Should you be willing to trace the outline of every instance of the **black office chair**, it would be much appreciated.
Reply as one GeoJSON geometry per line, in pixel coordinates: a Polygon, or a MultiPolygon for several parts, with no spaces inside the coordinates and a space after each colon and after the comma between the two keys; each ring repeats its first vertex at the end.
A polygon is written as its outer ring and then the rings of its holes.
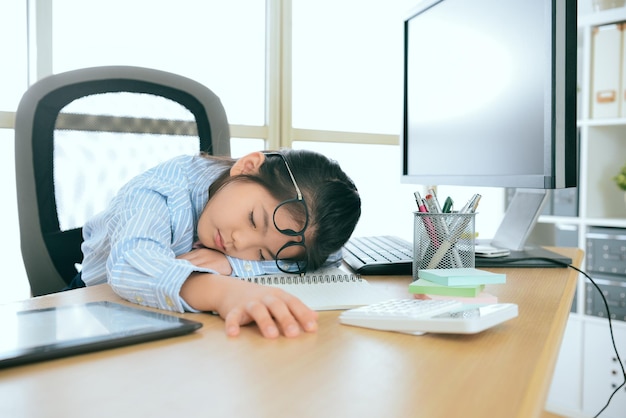
{"type": "Polygon", "coordinates": [[[81,261],[82,226],[87,219],[103,209],[118,189],[132,177],[165,160],[181,154],[196,154],[201,151],[224,156],[230,156],[230,136],[227,118],[219,98],[205,86],[187,78],[170,73],[146,68],[123,66],[111,66],[81,69],[53,75],[37,82],[24,94],[16,114],[15,137],[16,179],[22,256],[33,297],[62,290],[73,278],[81,261]]]}

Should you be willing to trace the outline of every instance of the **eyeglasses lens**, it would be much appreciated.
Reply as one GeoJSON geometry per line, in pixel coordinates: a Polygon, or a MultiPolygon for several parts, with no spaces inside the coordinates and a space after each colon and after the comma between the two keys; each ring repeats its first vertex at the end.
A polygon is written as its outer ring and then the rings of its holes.
{"type": "Polygon", "coordinates": [[[306,229],[308,220],[307,209],[303,201],[292,199],[282,203],[275,209],[273,218],[275,226],[279,232],[289,236],[295,236],[302,235],[306,229]]]}

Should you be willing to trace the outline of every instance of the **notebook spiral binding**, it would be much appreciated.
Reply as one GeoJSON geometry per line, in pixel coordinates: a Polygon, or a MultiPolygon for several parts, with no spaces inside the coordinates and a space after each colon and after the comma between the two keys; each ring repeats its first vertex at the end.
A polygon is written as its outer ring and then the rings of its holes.
{"type": "Polygon", "coordinates": [[[272,276],[256,276],[242,279],[256,284],[267,285],[279,285],[302,284],[320,284],[329,283],[352,282],[358,282],[362,280],[360,276],[348,273],[346,274],[313,274],[301,276],[292,275],[272,276]]]}

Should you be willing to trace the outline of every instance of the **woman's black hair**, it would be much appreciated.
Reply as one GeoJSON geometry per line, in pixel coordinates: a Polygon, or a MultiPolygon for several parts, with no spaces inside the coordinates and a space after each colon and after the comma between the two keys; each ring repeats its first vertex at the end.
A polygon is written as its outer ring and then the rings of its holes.
{"type": "MultiPolygon", "coordinates": [[[[352,234],[361,215],[361,201],[356,186],[341,168],[337,162],[321,154],[307,150],[282,149],[278,152],[284,156],[292,171],[308,209],[309,221],[306,233],[306,260],[307,270],[316,270],[325,262],[329,255],[339,250],[348,240],[352,234]]],[[[257,174],[228,177],[228,169],[209,189],[210,196],[226,184],[232,181],[247,179],[258,183],[268,190],[272,196],[280,202],[296,197],[296,192],[282,157],[268,153],[257,174]]],[[[304,213],[298,210],[301,205],[288,205],[292,217],[298,222],[304,223],[304,213]]]]}

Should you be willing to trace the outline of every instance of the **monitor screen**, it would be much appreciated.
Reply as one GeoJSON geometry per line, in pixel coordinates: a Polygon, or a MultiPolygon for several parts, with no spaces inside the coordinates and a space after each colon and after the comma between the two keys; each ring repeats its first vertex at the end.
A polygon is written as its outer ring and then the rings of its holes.
{"type": "Polygon", "coordinates": [[[510,187],[549,189],[577,186],[576,89],[576,1],[548,0],[424,0],[409,14],[404,23],[404,117],[402,141],[403,153],[403,182],[427,185],[444,185],[510,187]]]}

